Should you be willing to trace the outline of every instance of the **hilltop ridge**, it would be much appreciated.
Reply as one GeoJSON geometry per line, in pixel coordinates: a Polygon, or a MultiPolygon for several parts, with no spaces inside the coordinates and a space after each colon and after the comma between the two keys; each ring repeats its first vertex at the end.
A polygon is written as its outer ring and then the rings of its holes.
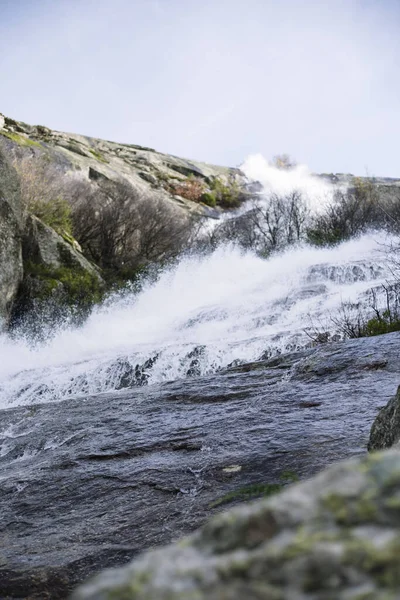
{"type": "Polygon", "coordinates": [[[245,186],[246,178],[239,168],[233,168],[218,166],[161,153],[154,149],[133,144],[124,144],[75,134],[59,132],[42,125],[33,126],[7,117],[0,113],[0,135],[13,150],[37,152],[44,151],[51,154],[52,158],[66,170],[78,170],[84,172],[90,180],[107,179],[114,181],[122,178],[137,188],[145,190],[157,190],[180,207],[190,211],[211,212],[205,205],[201,206],[171,191],[172,184],[183,182],[189,177],[199,178],[207,183],[216,178],[224,180],[233,179],[241,186],[245,186]]]}

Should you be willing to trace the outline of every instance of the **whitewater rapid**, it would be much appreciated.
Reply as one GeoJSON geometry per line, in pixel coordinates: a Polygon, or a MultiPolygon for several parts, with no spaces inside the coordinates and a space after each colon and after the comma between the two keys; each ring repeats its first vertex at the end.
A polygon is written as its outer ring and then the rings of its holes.
{"type": "Polygon", "coordinates": [[[320,330],[336,330],[330,317],[336,315],[345,301],[368,307],[368,290],[388,281],[392,276],[384,252],[388,237],[380,232],[363,236],[330,249],[294,248],[267,260],[231,247],[221,247],[209,256],[185,257],[175,267],[163,272],[156,282],[145,285],[141,292],[114,299],[105,306],[96,309],[81,328],[61,329],[46,342],[34,348],[24,339],[14,340],[4,335],[0,337],[0,407],[57,401],[73,396],[85,396],[145,383],[150,384],[195,375],[212,373],[237,361],[254,361],[264,355],[300,348],[310,344],[308,332],[317,325],[320,330]]]}

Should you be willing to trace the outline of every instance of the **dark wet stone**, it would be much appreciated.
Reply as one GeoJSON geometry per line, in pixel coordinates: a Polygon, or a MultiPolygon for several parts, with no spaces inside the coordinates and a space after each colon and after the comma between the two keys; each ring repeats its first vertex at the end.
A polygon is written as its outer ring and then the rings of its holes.
{"type": "MultiPolygon", "coordinates": [[[[240,489],[282,484],[282,473],[292,471],[302,480],[337,460],[365,452],[370,426],[379,408],[391,398],[400,380],[399,332],[379,337],[332,344],[229,369],[210,376],[194,377],[161,385],[144,386],[52,403],[24,407],[3,409],[0,413],[0,578],[4,597],[40,599],[65,597],[76,584],[103,568],[122,565],[144,550],[174,541],[198,528],[214,513],[221,510],[219,502],[228,494],[240,499],[240,489]],[[303,403],[322,404],[306,409],[303,403]]],[[[125,376],[130,377],[132,372],[125,363],[125,376]]]]}
{"type": "Polygon", "coordinates": [[[395,396],[390,400],[386,406],[381,409],[372,426],[369,439],[368,446],[369,451],[389,448],[400,441],[400,387],[399,387],[395,396]]]}

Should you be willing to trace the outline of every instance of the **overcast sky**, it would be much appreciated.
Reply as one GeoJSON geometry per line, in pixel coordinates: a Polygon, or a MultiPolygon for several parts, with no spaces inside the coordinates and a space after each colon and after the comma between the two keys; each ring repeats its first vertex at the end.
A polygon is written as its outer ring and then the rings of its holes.
{"type": "Polygon", "coordinates": [[[250,153],[261,153],[268,158],[285,151],[317,172],[347,172],[400,177],[400,0],[243,0],[0,0],[0,111],[12,118],[57,129],[123,142],[141,144],[184,157],[233,166],[240,164],[250,153]]]}

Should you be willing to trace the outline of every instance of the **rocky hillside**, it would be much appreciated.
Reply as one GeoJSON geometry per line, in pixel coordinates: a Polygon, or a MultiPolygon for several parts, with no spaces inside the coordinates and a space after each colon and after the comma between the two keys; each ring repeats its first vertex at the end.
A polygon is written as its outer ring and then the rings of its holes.
{"type": "Polygon", "coordinates": [[[240,205],[249,195],[245,177],[239,170],[210,165],[163,154],[149,148],[100,140],[79,135],[57,132],[43,126],[31,126],[0,115],[0,321],[5,327],[10,321],[19,320],[49,300],[54,305],[66,304],[87,307],[100,299],[105,286],[101,274],[104,269],[113,274],[119,270],[121,280],[129,279],[145,265],[172,257],[186,244],[195,221],[202,217],[218,218],[221,211],[240,205]],[[75,213],[79,213],[81,235],[77,234],[73,219],[78,220],[75,213]],[[87,242],[83,250],[73,235],[87,242]],[[118,233],[128,229],[128,235],[121,241],[118,233]],[[98,230],[94,241],[93,223],[97,220],[98,230]],[[126,256],[134,256],[133,264],[127,265],[126,256]],[[75,208],[71,208],[71,198],[74,194],[75,208]],[[98,247],[107,244],[111,247],[106,249],[98,247]],[[145,239],[139,238],[145,229],[145,239]],[[66,187],[68,198],[64,200],[66,187]],[[110,234],[110,222],[114,229],[110,234]]]}
{"type": "MultiPolygon", "coordinates": [[[[50,313],[43,314],[43,306],[50,306],[58,320],[60,305],[67,305],[70,313],[85,312],[111,287],[133,281],[153,265],[166,264],[192,245],[205,218],[219,219],[223,212],[236,209],[255,195],[261,186],[248,181],[240,169],[215,166],[160,153],[153,149],[131,144],[121,144],[74,134],[58,132],[41,125],[32,126],[0,115],[0,323],[0,327],[18,324],[29,319],[35,328],[42,310],[41,320],[48,322],[50,313]]],[[[349,192],[344,204],[338,206],[337,214],[323,216],[318,223],[308,223],[301,202],[291,208],[283,197],[270,210],[250,210],[245,214],[223,222],[213,229],[213,238],[202,240],[210,250],[220,243],[233,242],[264,257],[290,244],[307,241],[317,245],[328,245],[358,234],[368,227],[380,228],[395,221],[399,229],[400,217],[397,200],[400,196],[400,179],[354,179],[352,175],[319,175],[349,192]],[[348,224],[352,219],[360,222],[348,224]]]]}
{"type": "Polygon", "coordinates": [[[148,190],[158,190],[179,207],[191,211],[209,212],[205,204],[199,204],[186,199],[173,191],[174,184],[186,181],[188,177],[197,177],[208,183],[216,178],[226,179],[233,178],[240,184],[244,185],[246,179],[239,169],[215,166],[160,153],[153,149],[132,144],[123,144],[87,137],[82,135],[58,132],[41,125],[32,126],[6,117],[0,113],[0,136],[6,144],[8,151],[30,152],[34,153],[43,152],[66,170],[79,170],[91,180],[107,179],[114,181],[124,179],[137,188],[148,190]]]}

